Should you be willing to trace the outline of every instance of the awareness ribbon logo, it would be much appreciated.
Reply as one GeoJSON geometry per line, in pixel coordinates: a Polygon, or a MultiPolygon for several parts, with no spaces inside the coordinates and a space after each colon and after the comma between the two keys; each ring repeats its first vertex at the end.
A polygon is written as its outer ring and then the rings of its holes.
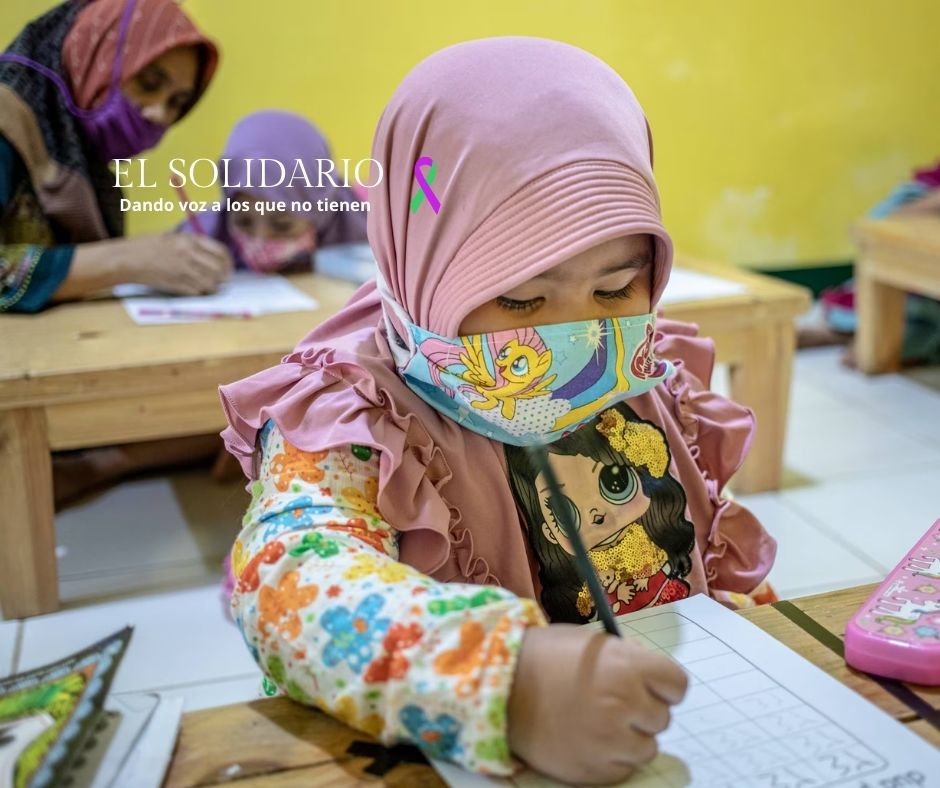
{"type": "Polygon", "coordinates": [[[432,158],[427,156],[422,156],[416,160],[413,171],[415,180],[420,189],[412,198],[410,206],[410,213],[415,214],[426,197],[435,214],[439,213],[442,204],[431,188],[437,173],[437,167],[432,158]],[[424,166],[430,167],[427,178],[420,169],[424,166]]]}

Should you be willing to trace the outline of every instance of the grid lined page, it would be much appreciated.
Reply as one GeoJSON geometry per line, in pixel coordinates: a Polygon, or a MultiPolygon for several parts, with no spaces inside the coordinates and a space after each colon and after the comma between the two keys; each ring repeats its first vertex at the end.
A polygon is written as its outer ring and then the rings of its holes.
{"type": "Polygon", "coordinates": [[[624,636],[651,650],[667,653],[683,665],[690,677],[687,698],[673,710],[673,720],[668,730],[659,737],[661,755],[630,782],[630,786],[663,788],[693,784],[705,788],[823,788],[845,784],[845,780],[874,774],[885,768],[887,761],[833,721],[778,684],[761,669],[741,656],[730,646],[678,612],[662,612],[620,626],[624,636]]]}
{"type": "MultiPolygon", "coordinates": [[[[657,737],[661,754],[625,784],[629,788],[738,788],[881,788],[885,786],[940,786],[940,752],[894,719],[754,625],[704,595],[619,617],[621,634],[647,649],[668,654],[683,666],[689,677],[689,690],[682,703],[673,708],[670,727],[657,737]]],[[[524,772],[510,779],[498,780],[472,775],[450,765],[433,762],[449,785],[465,788],[499,785],[542,788],[561,784],[532,772],[524,772]]]]}

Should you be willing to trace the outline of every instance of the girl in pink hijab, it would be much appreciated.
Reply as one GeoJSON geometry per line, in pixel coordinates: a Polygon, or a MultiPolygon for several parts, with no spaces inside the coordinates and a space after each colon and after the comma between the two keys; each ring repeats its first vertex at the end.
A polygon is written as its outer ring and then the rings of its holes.
{"type": "Polygon", "coordinates": [[[237,579],[232,611],[270,685],[389,742],[406,741],[471,770],[506,775],[520,759],[556,778],[581,783],[621,780],[656,754],[655,736],[686,689],[684,673],[670,660],[578,624],[598,619],[594,602],[577,572],[561,518],[576,523],[615,615],[705,592],[731,606],[749,604],[772,564],[776,546],[754,516],[720,492],[744,458],[754,426],[751,412],[708,391],[714,350],[691,326],[655,320],[653,312],[669,276],[673,246],[661,222],[648,125],[632,91],[610,67],[574,46],[534,38],[497,38],[459,44],[428,57],[405,78],[380,118],[371,155],[383,165],[384,181],[372,190],[368,232],[380,276],[362,287],[341,312],[309,334],[281,364],[221,390],[229,427],[222,435],[251,480],[252,501],[231,557],[237,579]],[[552,496],[525,447],[546,443],[563,495],[552,496]]]}

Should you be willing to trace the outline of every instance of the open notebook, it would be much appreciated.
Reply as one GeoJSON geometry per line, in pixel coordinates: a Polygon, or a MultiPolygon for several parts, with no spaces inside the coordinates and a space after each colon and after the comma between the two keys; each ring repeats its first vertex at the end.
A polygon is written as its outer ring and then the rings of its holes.
{"type": "Polygon", "coordinates": [[[221,318],[247,318],[274,313],[316,310],[318,302],[283,277],[276,275],[266,275],[237,270],[214,294],[203,296],[166,296],[139,285],[122,285],[113,289],[114,296],[121,298],[125,308],[136,324],[146,325],[195,322],[221,318]]]}
{"type": "MultiPolygon", "coordinates": [[[[842,683],[832,678],[756,626],[702,594],[676,602],[618,617],[622,634],[646,648],[668,653],[685,668],[690,680],[688,695],[673,711],[670,727],[658,737],[660,753],[655,760],[623,785],[633,788],[856,788],[883,786],[940,786],[940,752],[842,683]]],[[[503,785],[530,788],[561,785],[529,770],[504,781],[472,775],[448,763],[434,762],[434,766],[450,786],[463,787],[503,785]]]]}

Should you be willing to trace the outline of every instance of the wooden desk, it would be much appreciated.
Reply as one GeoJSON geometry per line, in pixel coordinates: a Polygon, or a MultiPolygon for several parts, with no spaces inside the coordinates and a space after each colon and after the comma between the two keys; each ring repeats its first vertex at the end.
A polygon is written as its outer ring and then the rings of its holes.
{"type": "Polygon", "coordinates": [[[856,363],[859,369],[871,375],[899,369],[904,331],[906,293],[916,293],[940,299],[940,216],[913,213],[882,220],[866,220],[856,226],[852,232],[859,250],[855,266],[855,304],[857,319],[855,346],[856,363]]]}
{"type": "Polygon", "coordinates": [[[809,290],[776,278],[758,274],[725,264],[701,261],[678,254],[675,266],[738,282],[747,288],[745,293],[714,298],[668,304],[664,308],[664,315],[669,318],[698,324],[701,335],[714,339],[718,362],[729,365],[731,398],[753,409],[757,420],[757,431],[747,459],[733,481],[735,493],[743,494],[778,489],[782,480],[784,451],[793,356],[797,345],[794,318],[808,309],[811,302],[809,290]]]}
{"type": "MultiPolygon", "coordinates": [[[[430,767],[417,762],[420,757],[416,749],[402,746],[387,751],[367,736],[357,732],[323,714],[281,697],[205,710],[184,715],[177,746],[164,788],[219,785],[237,779],[239,788],[272,788],[291,785],[344,787],[379,783],[403,788],[444,785],[430,767]]],[[[940,733],[915,715],[873,680],[846,667],[841,658],[805,632],[771,605],[744,612],[748,619],[898,719],[928,741],[940,746],[940,733]]],[[[875,585],[793,600],[793,604],[840,639],[849,618],[875,585]]],[[[918,688],[915,692],[934,708],[940,708],[940,688],[918,688]]]]}
{"type": "Polygon", "coordinates": [[[208,433],[225,426],[216,388],[277,363],[310,329],[337,311],[356,289],[349,283],[305,274],[292,280],[321,303],[318,311],[277,314],[246,320],[224,320],[180,325],[136,326],[119,302],[109,300],[61,305],[37,315],[0,315],[0,499],[3,503],[0,526],[4,548],[0,553],[0,605],[6,618],[24,617],[54,611],[58,604],[50,451],[208,433]]]}
{"type": "MultiPolygon", "coordinates": [[[[775,603],[758,607],[741,614],[817,666],[866,698],[880,708],[893,716],[926,740],[940,747],[940,731],[917,716],[909,707],[887,691],[878,681],[847,666],[841,656],[809,634],[785,615],[781,608],[788,603],[775,603]]],[[[872,584],[792,600],[789,602],[842,642],[847,621],[878,585],[872,584]]],[[[897,683],[902,687],[906,687],[933,709],[940,709],[940,687],[925,687],[897,683]]]]}
{"type": "MultiPolygon", "coordinates": [[[[118,301],[103,301],[61,305],[35,316],[0,315],[0,501],[5,502],[0,527],[5,548],[0,554],[0,606],[6,619],[53,612],[58,606],[50,451],[207,433],[225,426],[216,391],[218,385],[245,377],[278,362],[310,329],[340,308],[354,290],[353,285],[310,274],[291,276],[292,281],[321,302],[319,311],[271,315],[259,318],[161,326],[136,326],[118,301]]],[[[784,282],[724,265],[680,258],[683,267],[740,282],[748,288],[744,294],[670,304],[665,309],[666,317],[698,323],[702,333],[715,339],[719,361],[730,364],[732,397],[754,409],[760,425],[748,460],[734,481],[739,493],[778,488],[781,476],[794,338],[793,318],[809,305],[808,291],[784,282]]]]}

